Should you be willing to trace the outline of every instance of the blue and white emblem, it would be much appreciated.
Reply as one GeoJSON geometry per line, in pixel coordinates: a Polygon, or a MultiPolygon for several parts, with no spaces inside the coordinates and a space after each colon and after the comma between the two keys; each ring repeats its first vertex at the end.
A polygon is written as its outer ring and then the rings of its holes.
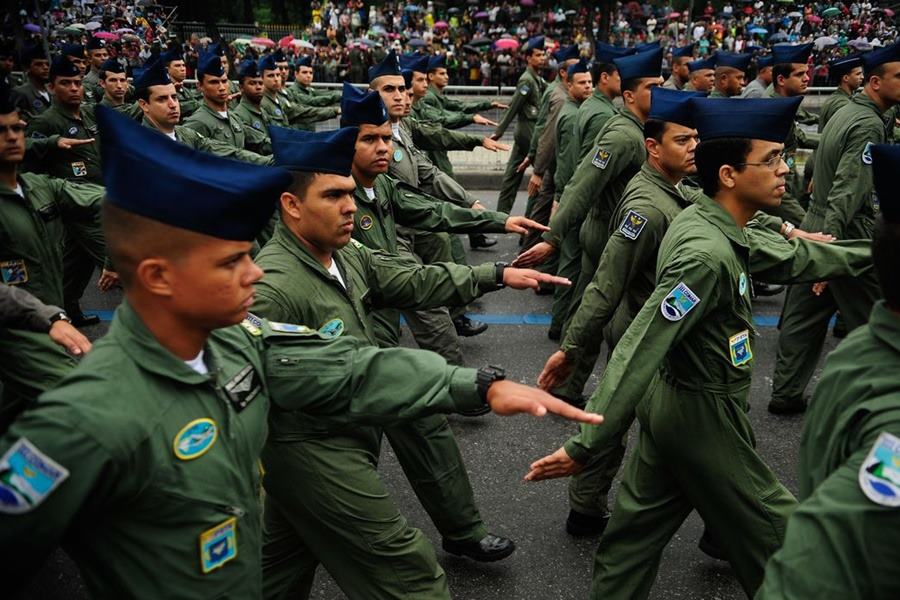
{"type": "Polygon", "coordinates": [[[74,135],[78,133],[78,129],[77,126],[71,126],[68,130],[68,134],[70,135],[74,135]]]}
{"type": "Polygon", "coordinates": [[[252,125],[255,129],[260,130],[262,130],[262,123],[258,120],[254,120],[252,123],[252,125]]]}
{"type": "Polygon", "coordinates": [[[371,229],[374,223],[373,218],[369,215],[363,215],[360,219],[359,223],[362,230],[367,230],[371,229]]]}
{"type": "Polygon", "coordinates": [[[4,284],[13,285],[25,283],[29,281],[29,276],[24,259],[16,259],[14,260],[0,261],[0,277],[4,284]]]}
{"type": "Polygon", "coordinates": [[[900,438],[883,431],[879,436],[859,470],[859,485],[866,497],[880,505],[890,507],[900,507],[900,438]]]}
{"type": "Polygon", "coordinates": [[[611,157],[611,153],[599,147],[592,160],[592,164],[596,167],[602,170],[605,169],[608,164],[611,157]]]}
{"type": "Polygon", "coordinates": [[[701,300],[684,282],[680,282],[663,300],[660,306],[660,310],[662,314],[666,319],[674,322],[680,320],[698,304],[701,300]]]}
{"type": "Polygon", "coordinates": [[[733,366],[738,367],[752,360],[753,356],[750,344],[749,330],[744,330],[729,338],[729,349],[730,359],[733,366]]]}
{"type": "Polygon", "coordinates": [[[338,318],[334,318],[323,325],[318,330],[321,337],[329,339],[338,337],[344,332],[344,324],[342,320],[338,318]]]}
{"type": "Polygon", "coordinates": [[[403,157],[403,153],[401,149],[398,148],[394,150],[393,155],[393,161],[398,162],[402,161],[403,157]]]}
{"type": "Polygon", "coordinates": [[[8,449],[0,461],[0,513],[17,514],[30,511],[38,505],[69,476],[69,471],[38,450],[27,438],[22,437],[8,449]]]}
{"type": "Polygon", "coordinates": [[[210,450],[217,438],[217,425],[211,418],[200,418],[190,422],[177,433],[173,441],[173,449],[176,456],[182,460],[192,460],[198,458],[210,450]]]}
{"type": "Polygon", "coordinates": [[[636,240],[642,231],[647,222],[646,218],[633,210],[629,210],[620,227],[619,230],[625,237],[632,240],[636,240]]]}
{"type": "Polygon", "coordinates": [[[744,295],[747,291],[747,284],[748,282],[746,274],[742,272],[739,277],[739,295],[744,295]]]}
{"type": "Polygon", "coordinates": [[[872,146],[873,146],[872,142],[868,142],[865,146],[862,153],[861,159],[863,164],[867,165],[871,165],[873,161],[871,150],[872,146]]]}
{"type": "Polygon", "coordinates": [[[275,114],[279,116],[283,115],[282,114],[282,110],[281,109],[276,107],[274,110],[275,114]]]}
{"type": "Polygon", "coordinates": [[[231,518],[200,534],[200,549],[201,569],[204,574],[221,567],[237,556],[237,539],[236,535],[237,523],[236,518],[231,518]]]}

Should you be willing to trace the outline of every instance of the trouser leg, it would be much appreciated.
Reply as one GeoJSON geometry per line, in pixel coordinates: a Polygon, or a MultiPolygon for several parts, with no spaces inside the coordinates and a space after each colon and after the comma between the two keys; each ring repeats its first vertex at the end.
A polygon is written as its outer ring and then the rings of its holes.
{"type": "Polygon", "coordinates": [[[91,258],[74,240],[70,238],[65,241],[65,249],[63,259],[63,287],[64,309],[75,317],[80,313],[80,301],[93,275],[95,266],[91,258]]]}
{"type": "Polygon", "coordinates": [[[289,519],[284,515],[290,513],[284,510],[268,495],[265,501],[263,525],[264,544],[262,549],[263,587],[263,597],[267,600],[304,600],[309,597],[315,574],[319,562],[307,547],[289,519]]]}
{"type": "Polygon", "coordinates": [[[567,278],[573,283],[569,287],[559,286],[555,287],[551,316],[551,331],[561,332],[564,324],[569,319],[569,309],[573,302],[574,290],[578,285],[581,271],[581,249],[578,230],[576,229],[568,232],[564,235],[558,253],[558,263],[556,274],[561,277],[567,278]]]}
{"type": "Polygon", "coordinates": [[[530,143],[532,125],[528,127],[517,124],[514,139],[514,144],[502,178],[498,199],[497,210],[508,214],[512,211],[515,201],[524,173],[516,171],[517,166],[526,158],[530,143]]]}
{"type": "Polygon", "coordinates": [[[433,415],[409,423],[385,429],[385,433],[402,467],[420,502],[443,537],[455,541],[479,541],[488,533],[475,503],[474,494],[461,453],[447,419],[442,415],[433,415]]]}

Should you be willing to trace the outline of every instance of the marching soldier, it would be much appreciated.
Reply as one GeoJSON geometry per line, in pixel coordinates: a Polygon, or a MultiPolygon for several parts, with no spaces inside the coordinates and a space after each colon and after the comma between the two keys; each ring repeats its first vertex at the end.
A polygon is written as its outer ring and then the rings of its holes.
{"type": "Polygon", "coordinates": [[[22,61],[25,68],[26,81],[14,89],[13,96],[21,117],[28,122],[51,106],[51,96],[48,90],[50,63],[41,46],[32,46],[24,50],[22,61]]]}
{"type": "Polygon", "coordinates": [[[859,88],[863,81],[863,62],[860,55],[852,55],[834,59],[829,62],[829,73],[837,86],[834,92],[827,98],[820,108],[818,126],[818,134],[822,133],[826,124],[837,111],[848,103],[853,95],[859,88]]]}
{"type": "Polygon", "coordinates": [[[694,44],[689,45],[672,49],[671,72],[670,77],[664,82],[662,87],[669,89],[679,90],[683,90],[688,83],[690,76],[690,72],[687,64],[693,60],[694,44]]]}
{"type": "Polygon", "coordinates": [[[719,51],[714,56],[715,64],[714,85],[709,95],[710,98],[720,98],[739,97],[745,84],[745,73],[753,56],[749,54],[731,53],[719,51]]]}

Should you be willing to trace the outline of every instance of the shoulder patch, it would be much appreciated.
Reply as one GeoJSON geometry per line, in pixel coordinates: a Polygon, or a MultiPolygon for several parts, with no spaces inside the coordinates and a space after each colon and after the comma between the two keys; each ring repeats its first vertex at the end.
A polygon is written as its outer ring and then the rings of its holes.
{"type": "Polygon", "coordinates": [[[660,310],[662,314],[666,319],[674,322],[680,320],[698,304],[701,300],[684,282],[680,282],[663,300],[660,306],[660,310]]]}
{"type": "Polygon", "coordinates": [[[866,165],[871,165],[873,161],[871,151],[872,146],[872,142],[867,142],[862,152],[861,159],[862,163],[866,165]]]}
{"type": "Polygon", "coordinates": [[[524,96],[528,95],[531,89],[529,84],[522,84],[519,89],[519,93],[524,96]]]}
{"type": "Polygon", "coordinates": [[[860,487],[867,498],[879,505],[893,508],[900,507],[900,438],[883,431],[879,436],[860,468],[858,478],[860,487]]]}
{"type": "Polygon", "coordinates": [[[625,237],[632,240],[636,240],[647,223],[647,219],[643,216],[633,210],[629,210],[620,227],[619,230],[625,237]]]}
{"type": "Polygon", "coordinates": [[[339,318],[335,318],[330,320],[321,326],[318,331],[321,336],[328,339],[339,337],[343,332],[345,327],[343,321],[339,318]]]}
{"type": "Polygon", "coordinates": [[[240,325],[253,336],[261,336],[262,334],[261,326],[263,321],[251,313],[248,313],[240,325]]]}
{"type": "Polygon", "coordinates": [[[177,458],[186,461],[198,458],[210,450],[217,439],[218,431],[216,423],[210,418],[198,418],[187,423],[175,436],[173,440],[173,451],[177,458]]]}
{"type": "Polygon", "coordinates": [[[606,168],[608,164],[611,157],[611,152],[607,151],[602,148],[598,148],[591,162],[596,167],[602,170],[606,168]]]}
{"type": "Polygon", "coordinates": [[[316,331],[303,325],[270,321],[267,323],[273,332],[289,334],[306,335],[317,333],[316,331]]]}
{"type": "Polygon", "coordinates": [[[69,475],[68,470],[43,453],[26,438],[22,437],[11,446],[0,460],[0,513],[19,514],[32,510],[44,501],[69,475]]]}
{"type": "Polygon", "coordinates": [[[356,248],[364,248],[365,246],[355,238],[351,238],[350,243],[356,248]]]}

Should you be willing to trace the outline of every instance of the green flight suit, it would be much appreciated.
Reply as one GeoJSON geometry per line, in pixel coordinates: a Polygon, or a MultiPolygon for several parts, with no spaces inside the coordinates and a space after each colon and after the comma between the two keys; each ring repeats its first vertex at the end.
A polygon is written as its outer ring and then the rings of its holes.
{"type": "Polygon", "coordinates": [[[291,95],[293,100],[300,104],[313,107],[329,107],[340,104],[342,95],[341,90],[320,90],[310,86],[305,86],[296,81],[287,90],[291,95]]]}
{"type": "MultiPolygon", "coordinates": [[[[786,176],[786,189],[779,206],[769,211],[770,213],[796,225],[802,221],[806,213],[801,199],[805,192],[802,176],[797,169],[796,156],[798,148],[815,149],[819,144],[819,134],[806,132],[798,123],[809,121],[808,112],[798,110],[794,124],[784,144],[784,151],[785,161],[791,171],[786,176]]],[[[775,98],[782,97],[773,90],[766,97],[775,98]]]]}
{"type": "Polygon", "coordinates": [[[203,103],[202,95],[198,90],[181,85],[176,87],[177,96],[179,101],[181,118],[182,123],[188,117],[192,115],[203,103]]]}
{"type": "Polygon", "coordinates": [[[333,118],[337,116],[339,112],[339,108],[331,106],[321,107],[312,106],[295,102],[292,96],[286,90],[279,90],[277,93],[281,107],[282,107],[292,127],[303,130],[311,131],[315,131],[315,123],[333,118]]]}
{"type": "Polygon", "coordinates": [[[215,330],[203,346],[209,374],[200,374],[160,345],[127,301],[119,307],[109,331],[59,387],[43,395],[35,409],[27,411],[0,440],[0,539],[4,548],[17,548],[3,563],[19,579],[40,565],[48,551],[60,543],[75,560],[92,596],[108,598],[231,598],[247,600],[262,599],[261,564],[262,517],[259,457],[269,430],[276,437],[285,422],[310,422],[324,429],[383,422],[387,424],[432,413],[481,406],[473,370],[447,367],[439,356],[405,349],[378,350],[348,336],[335,338],[301,326],[286,327],[250,317],[242,325],[215,330]]]}
{"type": "Polygon", "coordinates": [[[266,90],[260,103],[260,109],[267,121],[271,124],[287,128],[291,128],[291,124],[287,109],[284,105],[283,100],[266,90]]]}
{"type": "Polygon", "coordinates": [[[268,138],[268,131],[269,119],[263,111],[260,105],[254,105],[249,101],[242,97],[240,102],[229,112],[237,117],[244,125],[250,127],[263,134],[268,138]]]}
{"type": "Polygon", "coordinates": [[[96,104],[100,102],[106,93],[100,84],[99,72],[95,70],[91,67],[82,79],[83,93],[84,102],[90,104],[96,104]]]}
{"type": "Polygon", "coordinates": [[[498,211],[507,213],[511,213],[524,172],[520,173],[515,170],[528,155],[532,136],[541,103],[542,96],[548,84],[537,72],[528,67],[519,78],[514,95],[494,134],[495,139],[500,139],[515,118],[516,122],[513,147],[503,175],[498,200],[498,211]]]}
{"type": "MultiPolygon", "coordinates": [[[[0,272],[3,284],[27,291],[46,304],[64,306],[72,283],[69,259],[74,248],[88,257],[91,272],[95,264],[102,268],[106,257],[105,243],[100,226],[99,211],[104,189],[96,184],[70,182],[36,173],[20,173],[17,178],[24,197],[0,184],[0,272]]],[[[0,329],[0,380],[4,386],[0,408],[0,432],[4,431],[11,421],[41,393],[55,386],[75,365],[75,361],[45,334],[15,329],[0,329]]]]}
{"type": "Polygon", "coordinates": [[[841,88],[837,88],[832,94],[828,96],[820,108],[818,126],[818,134],[822,133],[826,124],[836,113],[836,112],[850,102],[851,95],[841,88]]]}
{"type": "Polygon", "coordinates": [[[593,455],[617,442],[625,424],[636,414],[641,424],[638,448],[628,461],[612,515],[596,558],[591,598],[647,598],[664,548],[692,509],[696,509],[723,549],[744,591],[750,595],[760,583],[765,562],[781,543],[785,521],[796,502],[756,453],[753,433],[747,415],[754,337],[748,273],[752,270],[768,281],[813,281],[855,274],[871,266],[870,250],[864,241],[843,241],[825,245],[800,239],[788,242],[767,228],[739,229],[730,214],[710,198],[701,196],[673,220],[659,249],[655,289],[617,344],[600,385],[587,406],[605,415],[603,427],[585,427],[564,445],[569,456],[584,465],[593,455]]]}
{"type": "Polygon", "coordinates": [[[897,481],[874,475],[870,453],[886,438],[892,444],[894,458],[900,451],[900,380],[896,375],[900,365],[900,317],[879,300],[874,306],[868,324],[855,330],[828,357],[808,412],[801,440],[799,470],[801,503],[788,521],[784,544],[768,563],[764,580],[756,596],[757,600],[806,597],[827,599],[900,597],[900,573],[896,559],[896,542],[900,537],[900,521],[896,508],[878,502],[863,491],[861,480],[878,482],[882,487],[897,490],[897,481]]]}
{"type": "MultiPolygon", "coordinates": [[[[425,96],[416,103],[433,108],[439,113],[452,113],[470,115],[491,108],[491,100],[484,101],[466,102],[447,97],[443,93],[436,90],[433,86],[429,86],[425,96]]],[[[450,176],[454,176],[452,165],[449,160],[446,150],[434,149],[428,152],[430,160],[439,168],[450,176]]],[[[417,143],[419,149],[425,149],[417,143]]]]}
{"type": "Polygon", "coordinates": [[[577,136],[579,148],[578,162],[580,162],[592,149],[598,133],[606,122],[616,114],[617,110],[612,101],[603,93],[595,89],[579,108],[577,123],[577,136]]]}
{"type": "Polygon", "coordinates": [[[717,88],[713,88],[710,93],[709,92],[708,98],[728,98],[728,96],[723,93],[717,88]]]}
{"type": "Polygon", "coordinates": [[[254,128],[245,126],[240,119],[230,111],[226,111],[226,116],[221,115],[204,102],[189,118],[184,121],[184,126],[194,130],[207,138],[223,142],[240,149],[244,149],[262,155],[272,155],[272,149],[268,136],[254,128]]]}
{"type": "Polygon", "coordinates": [[[44,89],[42,94],[30,79],[29,79],[24,84],[13,89],[11,96],[24,121],[29,122],[41,113],[48,109],[51,105],[51,95],[44,89]]]}
{"type": "Polygon", "coordinates": [[[113,104],[105,94],[98,104],[118,111],[136,121],[143,121],[143,112],[137,102],[130,103],[124,102],[121,104],[113,104]]]}
{"type": "Polygon", "coordinates": [[[448,111],[423,102],[421,98],[413,101],[411,114],[417,121],[438,124],[449,129],[457,129],[474,123],[474,115],[466,113],[448,111]]]}
{"type": "MultiPolygon", "coordinates": [[[[445,596],[447,586],[433,553],[422,533],[408,525],[391,499],[376,471],[382,430],[369,426],[326,436],[312,432],[308,427],[283,428],[265,453],[267,491],[271,499],[266,512],[266,545],[263,565],[267,597],[278,597],[296,581],[311,582],[320,560],[350,598],[371,597],[445,596]],[[309,481],[310,485],[297,488],[295,481],[309,481]]],[[[267,276],[257,284],[253,312],[275,320],[310,323],[323,327],[342,326],[343,333],[377,346],[379,323],[371,317],[374,308],[402,309],[468,302],[488,291],[497,289],[493,265],[471,268],[448,263],[430,266],[399,260],[397,255],[371,250],[355,240],[332,255],[343,280],[343,286],[309,253],[284,224],[279,224],[273,237],[255,259],[267,276]]],[[[477,509],[461,455],[445,416],[434,415],[384,430],[413,489],[444,538],[476,542],[488,534],[477,509]]]]}
{"type": "Polygon", "coordinates": [[[662,85],[663,88],[675,90],[682,90],[684,85],[680,85],[674,75],[670,75],[662,85]]]}
{"type": "MultiPolygon", "coordinates": [[[[839,239],[871,239],[877,209],[873,191],[871,161],[867,145],[884,143],[887,138],[887,125],[878,107],[864,92],[856,95],[831,118],[822,136],[822,141],[816,153],[816,178],[809,210],[800,227],[807,231],[820,231],[834,235],[839,239]]],[[[881,295],[874,273],[870,272],[858,277],[831,281],[821,296],[814,295],[809,285],[792,286],[788,291],[782,315],[778,354],[773,377],[772,400],[787,403],[800,402],[820,356],[830,319],[839,309],[849,331],[865,323],[874,303],[881,295]]]]}
{"type": "MultiPolygon", "coordinates": [[[[566,236],[578,235],[581,252],[581,266],[579,274],[573,282],[572,303],[569,308],[570,314],[576,309],[584,290],[592,279],[609,235],[612,217],[628,182],[640,169],[646,157],[642,122],[630,111],[623,108],[603,126],[590,153],[582,159],[560,198],[558,210],[550,222],[551,231],[542,236],[558,249],[566,236]]],[[[559,394],[574,399],[580,395],[596,361],[602,340],[598,338],[595,342],[596,352],[584,354],[566,383],[555,391],[559,394]]]]}
{"type": "MultiPolygon", "coordinates": [[[[272,156],[264,156],[239,148],[228,143],[209,138],[189,127],[180,125],[176,125],[174,129],[176,140],[194,149],[209,153],[220,157],[229,158],[255,164],[269,165],[274,164],[272,156]]],[[[145,117],[141,123],[147,127],[159,131],[157,127],[145,117]]]]}

